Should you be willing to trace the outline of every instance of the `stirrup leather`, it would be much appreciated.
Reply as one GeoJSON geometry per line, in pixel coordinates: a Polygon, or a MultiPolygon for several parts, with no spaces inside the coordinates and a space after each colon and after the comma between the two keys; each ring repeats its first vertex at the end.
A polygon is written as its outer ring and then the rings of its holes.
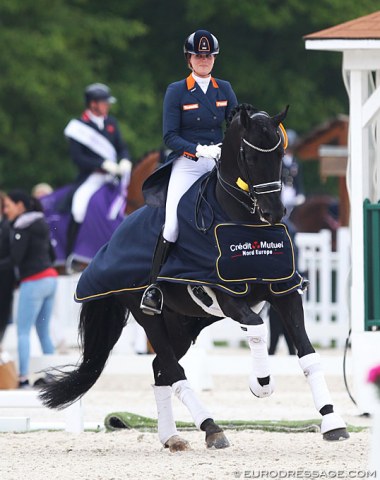
{"type": "Polygon", "coordinates": [[[213,305],[213,300],[208,294],[205,290],[202,285],[191,285],[191,289],[194,295],[207,307],[209,307],[213,305]]]}
{"type": "Polygon", "coordinates": [[[150,284],[146,289],[142,297],[140,305],[140,309],[146,314],[151,315],[157,314],[161,314],[163,306],[163,293],[161,289],[158,285],[159,284],[150,284]],[[146,299],[146,296],[151,289],[153,289],[157,290],[160,296],[160,299],[159,304],[156,308],[151,306],[144,303],[146,299]]]}

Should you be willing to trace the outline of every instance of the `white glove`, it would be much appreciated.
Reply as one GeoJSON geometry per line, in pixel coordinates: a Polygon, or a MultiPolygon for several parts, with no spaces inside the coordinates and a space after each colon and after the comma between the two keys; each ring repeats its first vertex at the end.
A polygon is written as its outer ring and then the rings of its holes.
{"type": "Polygon", "coordinates": [[[199,159],[199,157],[211,158],[217,160],[219,160],[221,153],[221,151],[220,144],[216,145],[198,145],[196,148],[196,155],[199,159]]]}
{"type": "Polygon", "coordinates": [[[119,172],[121,176],[122,176],[131,172],[132,168],[132,162],[128,159],[121,159],[119,163],[119,172]]]}
{"type": "Polygon", "coordinates": [[[105,160],[100,167],[108,173],[115,176],[119,174],[119,165],[116,163],[110,160],[105,160]]]}
{"type": "Polygon", "coordinates": [[[301,194],[298,194],[295,198],[294,202],[295,206],[298,206],[304,203],[306,198],[305,199],[305,195],[301,194]]]}

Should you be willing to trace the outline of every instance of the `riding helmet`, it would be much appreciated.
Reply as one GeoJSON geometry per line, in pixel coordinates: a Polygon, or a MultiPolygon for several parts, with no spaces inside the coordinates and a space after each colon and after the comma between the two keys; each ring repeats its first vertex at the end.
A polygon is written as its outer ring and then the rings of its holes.
{"type": "Polygon", "coordinates": [[[92,101],[106,101],[110,103],[116,103],[116,98],[111,95],[111,90],[107,85],[100,83],[89,84],[85,89],[85,94],[84,92],[86,106],[92,101]]]}
{"type": "Polygon", "coordinates": [[[217,38],[207,30],[197,30],[188,36],[184,44],[184,54],[201,54],[210,54],[215,55],[219,53],[219,44],[217,38]]]}

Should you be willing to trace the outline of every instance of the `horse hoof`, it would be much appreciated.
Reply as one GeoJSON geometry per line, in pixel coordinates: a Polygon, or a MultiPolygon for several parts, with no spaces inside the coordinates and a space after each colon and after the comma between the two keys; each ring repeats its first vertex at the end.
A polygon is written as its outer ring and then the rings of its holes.
{"type": "Polygon", "coordinates": [[[265,385],[261,385],[258,380],[254,375],[251,375],[250,380],[249,386],[251,393],[255,396],[259,398],[269,397],[274,391],[274,381],[271,375],[269,378],[269,383],[265,385]]]}
{"type": "Polygon", "coordinates": [[[173,453],[175,452],[191,450],[190,443],[186,440],[177,435],[172,435],[174,436],[170,437],[164,445],[165,448],[169,448],[169,451],[173,453]]]}
{"type": "Polygon", "coordinates": [[[220,449],[226,448],[230,446],[230,444],[227,438],[222,431],[217,433],[214,433],[207,436],[206,439],[206,444],[207,448],[211,448],[220,449]]]}
{"type": "Polygon", "coordinates": [[[344,440],[349,438],[349,434],[346,428],[346,425],[344,421],[339,415],[334,412],[322,416],[321,431],[324,440],[331,441],[335,441],[344,440]]]}
{"type": "Polygon", "coordinates": [[[323,434],[323,439],[327,441],[340,441],[348,439],[350,436],[346,428],[338,428],[334,430],[332,430],[323,434]]]}

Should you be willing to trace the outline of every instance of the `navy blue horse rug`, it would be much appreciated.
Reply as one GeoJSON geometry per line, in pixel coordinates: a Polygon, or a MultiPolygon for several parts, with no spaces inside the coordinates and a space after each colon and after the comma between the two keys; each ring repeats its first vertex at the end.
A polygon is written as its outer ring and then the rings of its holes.
{"type": "MultiPolygon", "coordinates": [[[[301,279],[295,269],[294,253],[292,243],[286,226],[282,224],[270,225],[266,224],[252,225],[231,223],[219,206],[215,197],[215,175],[210,177],[204,176],[196,182],[182,198],[178,208],[179,228],[180,233],[177,242],[173,246],[168,259],[160,272],[159,281],[167,282],[199,284],[221,289],[235,295],[246,295],[254,283],[270,283],[273,293],[281,294],[300,287],[301,279]]],[[[75,297],[76,301],[82,302],[112,294],[145,289],[149,283],[149,276],[154,248],[164,222],[165,209],[146,206],[127,217],[114,233],[110,241],[100,249],[93,260],[83,273],[80,279],[75,297]]]]}

